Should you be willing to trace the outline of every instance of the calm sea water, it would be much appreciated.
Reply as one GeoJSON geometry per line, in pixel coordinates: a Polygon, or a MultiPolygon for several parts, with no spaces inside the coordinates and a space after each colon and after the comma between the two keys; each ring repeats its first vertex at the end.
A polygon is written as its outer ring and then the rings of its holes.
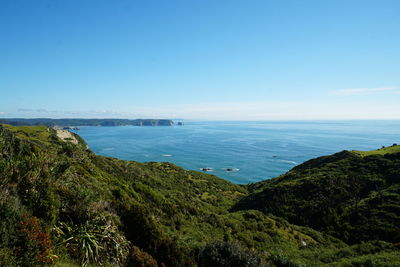
{"type": "Polygon", "coordinates": [[[176,164],[186,169],[197,170],[201,168],[213,168],[209,173],[226,179],[235,183],[249,183],[275,177],[286,172],[298,164],[312,158],[337,152],[345,149],[350,150],[370,150],[400,142],[400,121],[311,121],[295,122],[291,121],[247,122],[230,122],[185,122],[185,126],[159,127],[142,127],[132,126],[110,127],[83,127],[77,132],[86,140],[92,150],[97,154],[142,162],[155,161],[168,161],[176,164]],[[227,167],[234,171],[226,171],[227,167]]]}

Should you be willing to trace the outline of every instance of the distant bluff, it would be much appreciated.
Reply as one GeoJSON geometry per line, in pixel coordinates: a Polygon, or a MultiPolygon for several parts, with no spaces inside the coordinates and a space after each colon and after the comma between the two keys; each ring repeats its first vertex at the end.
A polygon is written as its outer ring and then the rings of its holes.
{"type": "Polygon", "coordinates": [[[129,126],[127,125],[136,126],[170,126],[174,125],[174,121],[167,119],[133,119],[135,120],[127,119],[62,119],[40,118],[27,119],[23,118],[11,118],[9,119],[0,119],[0,123],[7,124],[15,126],[33,126],[44,125],[49,127],[60,126],[66,127],[75,126],[129,126]]]}

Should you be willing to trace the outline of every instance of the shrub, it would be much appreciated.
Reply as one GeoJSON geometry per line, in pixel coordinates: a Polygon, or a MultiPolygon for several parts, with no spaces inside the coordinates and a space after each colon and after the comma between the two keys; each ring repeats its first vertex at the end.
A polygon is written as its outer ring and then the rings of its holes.
{"type": "Polygon", "coordinates": [[[0,247],[13,246],[17,240],[18,224],[21,220],[21,215],[20,206],[17,200],[14,201],[10,200],[4,203],[0,203],[0,247]]]}
{"type": "Polygon", "coordinates": [[[0,248],[0,266],[17,266],[17,260],[14,254],[12,249],[8,248],[0,248]]]}
{"type": "Polygon", "coordinates": [[[16,248],[16,254],[22,266],[42,266],[54,263],[56,256],[51,254],[52,250],[52,244],[48,234],[42,231],[37,218],[33,216],[31,217],[24,215],[21,222],[19,224],[19,232],[20,236],[16,248]]]}
{"type": "Polygon", "coordinates": [[[64,245],[72,256],[79,259],[84,267],[85,266],[90,263],[100,264],[107,263],[111,263],[114,265],[122,265],[125,261],[129,252],[129,243],[125,238],[110,221],[104,221],[100,219],[93,220],[89,220],[82,224],[76,225],[72,223],[68,224],[61,222],[58,226],[54,227],[55,234],[60,241],[57,245],[64,245]]]}
{"type": "Polygon", "coordinates": [[[207,245],[199,251],[198,256],[198,260],[199,266],[210,267],[236,267],[267,266],[267,264],[259,255],[238,243],[216,241],[207,245]]]}
{"type": "Polygon", "coordinates": [[[149,254],[144,251],[142,251],[139,247],[135,246],[133,246],[130,253],[128,261],[128,266],[147,267],[157,267],[158,265],[156,260],[149,254]]]}

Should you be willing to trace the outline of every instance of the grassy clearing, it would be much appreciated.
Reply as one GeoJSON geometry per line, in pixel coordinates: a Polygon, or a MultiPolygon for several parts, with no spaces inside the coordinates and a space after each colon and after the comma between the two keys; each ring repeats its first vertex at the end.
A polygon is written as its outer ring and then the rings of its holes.
{"type": "Polygon", "coordinates": [[[400,151],[400,145],[398,145],[394,144],[394,145],[387,147],[383,147],[379,149],[375,150],[367,151],[362,151],[352,150],[352,152],[363,157],[373,155],[382,155],[394,153],[399,153],[400,151]]]}
{"type": "Polygon", "coordinates": [[[54,132],[51,128],[50,130],[47,126],[14,126],[3,124],[2,125],[2,126],[14,133],[15,133],[15,135],[21,139],[27,140],[28,141],[32,141],[36,143],[43,144],[47,146],[51,146],[51,141],[50,136],[55,133],[54,132]]]}

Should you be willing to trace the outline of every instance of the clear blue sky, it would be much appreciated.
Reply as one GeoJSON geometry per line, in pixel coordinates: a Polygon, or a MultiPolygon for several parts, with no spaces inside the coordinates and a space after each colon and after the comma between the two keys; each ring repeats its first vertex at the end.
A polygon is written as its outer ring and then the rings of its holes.
{"type": "Polygon", "coordinates": [[[63,0],[39,1],[0,0],[0,117],[151,117],[201,119],[247,119],[252,120],[275,119],[360,119],[374,118],[400,119],[400,0],[379,0],[285,1],[185,0],[179,1],[123,0],[63,0]]]}

